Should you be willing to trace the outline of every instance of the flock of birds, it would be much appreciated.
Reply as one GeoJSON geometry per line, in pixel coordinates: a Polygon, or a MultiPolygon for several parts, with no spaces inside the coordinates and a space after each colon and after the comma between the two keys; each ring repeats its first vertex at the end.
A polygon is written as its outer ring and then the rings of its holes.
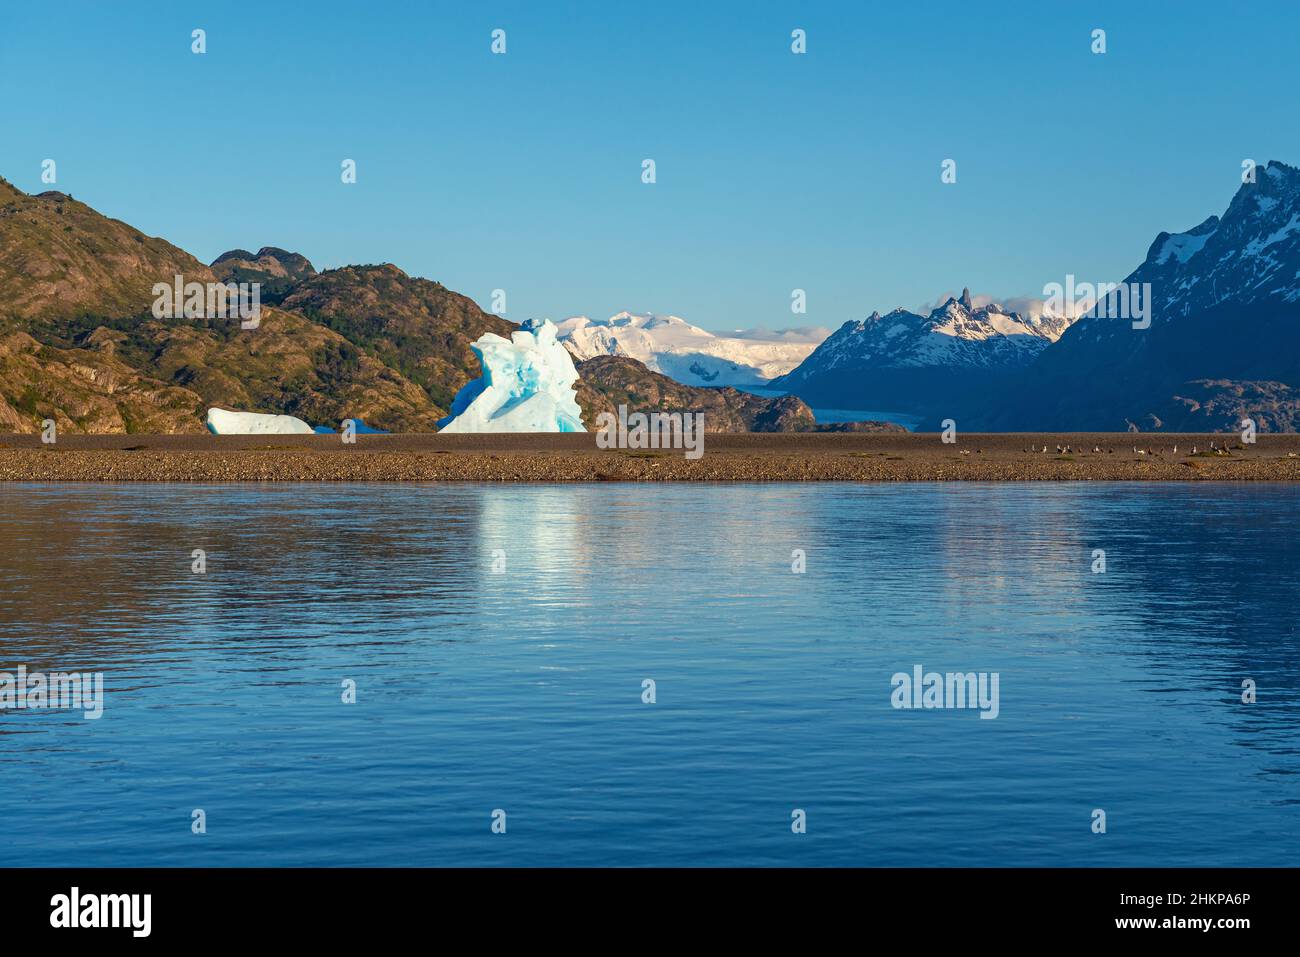
{"type": "MultiPolygon", "coordinates": [[[[1232,455],[1234,450],[1244,451],[1244,445],[1230,445],[1225,441],[1221,444],[1214,440],[1210,440],[1208,450],[1203,453],[1197,444],[1191,445],[1190,452],[1184,451],[1184,455],[1194,455],[1208,454],[1217,456],[1232,455]]],[[[1171,447],[1157,448],[1140,448],[1136,445],[1132,445],[1132,453],[1138,456],[1153,456],[1162,457],[1167,454],[1179,455],[1179,446],[1175,444],[1171,447]]],[[[1058,455],[1066,455],[1078,453],[1086,453],[1086,449],[1082,447],[1076,450],[1071,444],[1062,445],[1058,443],[1055,448],[1058,455]]],[[[1050,448],[1045,445],[1040,448],[1034,445],[1021,450],[1029,454],[1047,454],[1050,448]]],[[[1095,454],[1114,454],[1115,448],[1109,447],[1104,449],[1095,444],[1090,451],[1095,454]]],[[[1300,453],[1288,452],[1287,458],[1299,458],[1300,453]]],[[[959,454],[964,456],[972,454],[972,450],[960,450],[959,454]]],[[[974,453],[982,453],[984,449],[978,448],[974,453]]]]}
{"type": "MultiPolygon", "coordinates": [[[[1179,455],[1179,446],[1175,443],[1172,447],[1156,448],[1140,448],[1136,445],[1131,446],[1133,454],[1141,456],[1151,455],[1162,456],[1166,454],[1179,455]]],[[[1209,444],[1208,454],[1219,455],[1231,455],[1233,448],[1240,450],[1242,446],[1230,446],[1226,441],[1221,445],[1212,439],[1209,444]]],[[[1056,454],[1064,455],[1087,452],[1085,448],[1074,449],[1072,445],[1056,444],[1056,454]]],[[[1021,450],[1027,453],[1040,454],[1048,454],[1049,448],[1045,445],[1040,449],[1034,446],[1021,450]]],[[[1114,454],[1115,450],[1112,446],[1104,449],[1095,444],[1091,451],[1095,454],[1114,454]]],[[[1200,455],[1201,451],[1198,445],[1192,444],[1190,451],[1183,454],[1200,455]]]]}

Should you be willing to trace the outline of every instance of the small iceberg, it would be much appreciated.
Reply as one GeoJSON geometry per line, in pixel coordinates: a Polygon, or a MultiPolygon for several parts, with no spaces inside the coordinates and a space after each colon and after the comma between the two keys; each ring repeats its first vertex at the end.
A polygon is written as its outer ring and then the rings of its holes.
{"type": "Polygon", "coordinates": [[[313,428],[301,419],[286,415],[242,412],[231,411],[218,408],[210,408],[207,413],[206,426],[210,432],[217,435],[309,434],[313,434],[313,428]]]}
{"type": "MultiPolygon", "coordinates": [[[[371,427],[365,424],[361,419],[353,418],[354,428],[355,434],[362,435],[371,435],[390,434],[388,431],[371,427]]],[[[320,425],[314,427],[313,431],[317,434],[338,434],[338,431],[328,426],[320,425]]]]}
{"type": "Polygon", "coordinates": [[[470,346],[480,358],[482,375],[462,388],[455,397],[450,414],[438,423],[441,432],[457,433],[528,432],[585,432],[574,390],[578,375],[569,352],[557,339],[557,326],[549,320],[528,320],[507,339],[487,332],[470,346]]]}

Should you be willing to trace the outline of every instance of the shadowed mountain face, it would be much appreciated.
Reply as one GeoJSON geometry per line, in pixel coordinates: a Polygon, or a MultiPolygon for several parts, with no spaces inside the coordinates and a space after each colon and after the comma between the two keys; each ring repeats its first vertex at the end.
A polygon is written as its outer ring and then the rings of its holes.
{"type": "Polygon", "coordinates": [[[1169,431],[1230,431],[1238,429],[1243,418],[1252,418],[1260,432],[1295,432],[1300,421],[1300,390],[1282,383],[1263,381],[1196,380],[1182,384],[1175,395],[1163,405],[1156,405],[1147,422],[1169,431]]]}
{"type": "MultiPolygon", "coordinates": [[[[1299,431],[1300,421],[1300,170],[1272,161],[1240,186],[1226,211],[1182,233],[1159,233],[1141,265],[1123,280],[1124,295],[1113,294],[1072,325],[1061,319],[1028,319],[992,305],[975,309],[968,296],[952,299],[926,317],[900,309],[844,325],[798,367],[775,383],[817,403],[861,408],[876,405],[915,413],[934,423],[951,416],[967,431],[1238,431],[1248,416],[1261,431],[1299,431]],[[1144,312],[1149,312],[1149,328],[1133,328],[1144,312]]],[[[1090,283],[1108,277],[1079,277],[1090,283]]]]}
{"type": "Polygon", "coordinates": [[[1300,424],[1300,288],[1300,170],[1273,161],[1256,169],[1256,181],[1242,184],[1222,218],[1214,215],[1186,233],[1157,235],[1143,263],[1124,282],[1150,285],[1151,327],[1135,330],[1132,319],[1108,317],[1096,310],[1079,320],[1020,376],[1009,381],[992,400],[970,401],[967,428],[1011,429],[1098,430],[1237,431],[1243,416],[1252,416],[1262,431],[1298,431],[1300,424]]]}
{"type": "Polygon", "coordinates": [[[900,308],[885,315],[876,312],[864,320],[846,322],[794,370],[772,383],[820,404],[845,407],[878,407],[918,413],[951,404],[1030,364],[1060,336],[1069,323],[1068,319],[1025,316],[994,303],[976,307],[966,289],[959,298],[951,298],[925,316],[900,308]]]}

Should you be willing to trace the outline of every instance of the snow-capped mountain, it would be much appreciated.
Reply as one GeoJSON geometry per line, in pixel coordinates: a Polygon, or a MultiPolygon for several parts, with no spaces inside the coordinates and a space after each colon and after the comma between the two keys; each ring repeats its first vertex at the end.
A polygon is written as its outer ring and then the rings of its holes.
{"type": "Polygon", "coordinates": [[[771,380],[791,370],[816,348],[817,338],[796,337],[793,341],[779,333],[772,334],[771,338],[747,338],[720,336],[695,326],[674,315],[634,314],[624,311],[605,320],[594,320],[584,316],[571,317],[558,324],[560,339],[577,359],[583,360],[602,355],[625,356],[636,359],[648,367],[686,385],[751,387],[768,385],[771,380]]]}
{"type": "Polygon", "coordinates": [[[944,391],[970,377],[977,378],[1026,366],[1063,334],[1072,320],[1053,316],[1030,317],[992,303],[976,307],[967,288],[959,298],[950,298],[925,316],[900,308],[884,315],[876,312],[864,320],[849,321],[823,342],[801,365],[772,384],[813,402],[854,404],[867,400],[889,402],[888,408],[909,409],[926,402],[940,382],[944,391]]]}
{"type": "Polygon", "coordinates": [[[1241,184],[1225,212],[1181,233],[1159,233],[1143,261],[1123,282],[1150,285],[1150,327],[1136,329],[1130,318],[1094,310],[1081,318],[1015,382],[982,409],[980,427],[1007,429],[1140,429],[1145,430],[1238,429],[1241,417],[1251,415],[1261,430],[1290,431],[1300,428],[1300,323],[1296,322],[1300,293],[1300,169],[1274,161],[1255,169],[1255,181],[1241,184]]]}
{"type": "MultiPolygon", "coordinates": [[[[1222,217],[1212,216],[1186,233],[1161,233],[1152,244],[1145,260],[1125,282],[1152,282],[1155,307],[1154,321],[1173,321],[1230,301],[1242,305],[1272,301],[1290,303],[1300,299],[1300,271],[1300,169],[1273,161],[1256,169],[1256,182],[1242,184],[1222,217]]],[[[1088,321],[1079,332],[1080,341],[1105,327],[1105,322],[1088,321]]]]}

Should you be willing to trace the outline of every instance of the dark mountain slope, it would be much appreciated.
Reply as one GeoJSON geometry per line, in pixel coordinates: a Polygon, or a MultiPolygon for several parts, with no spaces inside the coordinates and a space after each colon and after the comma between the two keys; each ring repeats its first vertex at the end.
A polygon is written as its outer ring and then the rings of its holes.
{"type": "MultiPolygon", "coordinates": [[[[1151,327],[1136,330],[1130,318],[1111,318],[1098,309],[1078,321],[1021,375],[968,415],[969,428],[1024,430],[1112,430],[1130,427],[1178,431],[1238,429],[1241,416],[1256,409],[1271,431],[1296,431],[1300,426],[1293,402],[1279,399],[1279,389],[1300,387],[1300,170],[1275,162],[1257,170],[1257,183],[1243,183],[1222,217],[1211,217],[1185,233],[1157,235],[1144,261],[1124,282],[1151,286],[1151,327]]],[[[1119,300],[1112,299],[1110,312],[1118,312],[1119,300]]]]}

